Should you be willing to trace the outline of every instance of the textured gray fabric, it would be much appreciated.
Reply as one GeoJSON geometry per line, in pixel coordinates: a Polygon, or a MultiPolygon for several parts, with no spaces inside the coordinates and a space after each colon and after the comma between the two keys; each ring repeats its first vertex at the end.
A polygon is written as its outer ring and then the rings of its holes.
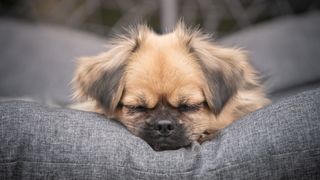
{"type": "Polygon", "coordinates": [[[298,86],[294,87],[295,88],[290,88],[282,90],[279,90],[273,93],[272,94],[270,97],[273,103],[277,101],[281,101],[281,100],[294,95],[299,93],[305,91],[312,89],[320,88],[320,81],[316,82],[308,83],[298,86]]]}
{"type": "Polygon", "coordinates": [[[320,81],[320,63],[319,59],[320,55],[320,12],[315,12],[299,16],[290,16],[277,19],[273,21],[245,29],[221,40],[220,43],[226,46],[233,46],[241,48],[248,51],[249,56],[253,64],[266,79],[265,83],[270,93],[274,93],[280,90],[287,90],[296,86],[303,85],[311,82],[320,81]]]}
{"type": "Polygon", "coordinates": [[[48,108],[35,103],[16,101],[0,103],[0,179],[48,179],[52,178],[61,179],[197,179],[320,179],[320,89],[315,89],[297,95],[278,102],[248,115],[222,131],[214,140],[204,143],[199,149],[184,148],[172,151],[155,152],[141,139],[132,135],[124,128],[116,122],[105,120],[102,116],[92,113],[56,108],[48,108]]]}

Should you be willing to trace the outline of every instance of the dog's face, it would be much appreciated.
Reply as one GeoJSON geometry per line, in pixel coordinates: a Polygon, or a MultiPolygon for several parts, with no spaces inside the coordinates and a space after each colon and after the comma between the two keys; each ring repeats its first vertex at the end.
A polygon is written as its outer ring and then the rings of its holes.
{"type": "Polygon", "coordinates": [[[197,31],[189,31],[181,23],[174,32],[160,36],[145,27],[138,28],[128,36],[118,39],[109,51],[98,56],[82,59],[76,73],[75,81],[76,97],[88,97],[97,102],[97,108],[109,117],[115,118],[128,128],[131,132],[145,140],[156,150],[176,149],[180,147],[189,145],[192,141],[203,141],[203,137],[213,133],[227,124],[234,116],[230,110],[224,110],[230,100],[243,85],[257,87],[256,82],[250,79],[251,70],[246,62],[243,54],[237,50],[220,48],[213,45],[206,36],[197,31]],[[218,116],[223,116],[226,120],[219,120],[218,116]]]}
{"type": "Polygon", "coordinates": [[[120,107],[116,111],[116,117],[132,132],[136,135],[143,138],[152,146],[156,149],[169,149],[176,148],[187,145],[193,140],[197,140],[202,133],[206,130],[213,118],[208,106],[203,92],[206,81],[202,73],[201,68],[185,46],[180,41],[175,34],[160,36],[151,34],[144,39],[137,51],[131,56],[126,68],[125,80],[123,93],[120,102],[120,107]]]}

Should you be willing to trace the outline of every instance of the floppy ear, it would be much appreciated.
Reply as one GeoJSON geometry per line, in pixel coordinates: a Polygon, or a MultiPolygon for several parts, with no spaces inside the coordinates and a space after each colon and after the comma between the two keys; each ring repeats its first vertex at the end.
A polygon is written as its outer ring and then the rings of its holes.
{"type": "Polygon", "coordinates": [[[194,44],[193,49],[195,54],[198,59],[199,63],[204,75],[207,84],[205,85],[204,92],[209,106],[216,115],[218,115],[226,104],[237,92],[241,88],[244,83],[244,71],[239,64],[245,59],[245,55],[241,51],[232,49],[225,49],[212,46],[214,45],[208,44],[205,48],[194,44]]]}
{"type": "MultiPolygon", "coordinates": [[[[244,84],[251,80],[249,76],[253,77],[254,71],[250,66],[247,60],[245,53],[238,49],[231,49],[219,47],[212,42],[210,36],[202,33],[199,29],[187,29],[181,21],[177,26],[175,31],[179,38],[183,39],[189,52],[192,54],[197,61],[203,73],[205,85],[203,91],[207,101],[208,105],[214,114],[218,115],[226,104],[237,92],[244,84]]],[[[252,80],[251,84],[256,85],[256,81],[252,80]]]]}
{"type": "Polygon", "coordinates": [[[143,39],[142,35],[149,29],[144,26],[139,26],[135,29],[131,30],[127,36],[120,36],[112,41],[110,50],[97,56],[80,58],[78,61],[78,65],[76,69],[74,78],[72,82],[74,89],[74,96],[76,99],[87,98],[95,100],[100,107],[107,114],[112,114],[116,108],[119,102],[123,92],[124,86],[124,81],[127,61],[130,59],[131,54],[138,50],[140,44],[143,39]]]}

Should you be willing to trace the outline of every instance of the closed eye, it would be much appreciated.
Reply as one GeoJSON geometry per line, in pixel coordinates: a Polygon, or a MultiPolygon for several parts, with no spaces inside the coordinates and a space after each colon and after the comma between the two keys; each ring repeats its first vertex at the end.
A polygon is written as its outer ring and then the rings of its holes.
{"type": "Polygon", "coordinates": [[[149,109],[147,107],[143,106],[139,106],[127,105],[123,105],[129,112],[130,113],[145,112],[147,112],[149,109]]]}
{"type": "Polygon", "coordinates": [[[202,108],[204,103],[201,103],[197,104],[189,104],[191,105],[187,104],[183,104],[179,105],[177,109],[179,110],[177,111],[184,112],[194,112],[198,111],[202,108]]]}

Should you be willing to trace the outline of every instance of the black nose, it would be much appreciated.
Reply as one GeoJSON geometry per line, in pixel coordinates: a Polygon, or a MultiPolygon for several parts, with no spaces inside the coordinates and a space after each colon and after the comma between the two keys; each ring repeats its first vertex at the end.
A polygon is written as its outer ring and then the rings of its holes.
{"type": "Polygon", "coordinates": [[[176,124],[169,120],[160,120],[156,122],[155,123],[154,129],[162,135],[170,135],[176,128],[176,124]]]}

